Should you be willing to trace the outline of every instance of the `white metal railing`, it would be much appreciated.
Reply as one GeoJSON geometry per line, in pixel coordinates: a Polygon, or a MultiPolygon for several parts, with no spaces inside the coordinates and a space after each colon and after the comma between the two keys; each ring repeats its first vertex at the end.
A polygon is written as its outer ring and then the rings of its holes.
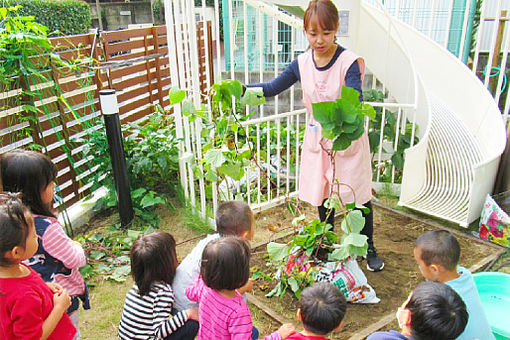
{"type": "MultiPolygon", "coordinates": [[[[205,182],[202,177],[196,178],[189,164],[180,163],[181,182],[190,201],[205,215],[207,211],[215,211],[218,200],[232,199],[235,193],[251,203],[252,208],[263,210],[297,195],[299,184],[300,147],[307,116],[297,93],[301,88],[297,85],[273,99],[268,98],[268,104],[256,108],[246,107],[246,111],[256,110],[256,118],[243,122],[246,135],[252,139],[255,159],[247,169],[244,178],[237,182],[228,181],[212,187],[212,198],[207,199],[205,182]]],[[[242,14],[239,24],[230,26],[229,52],[230,66],[225,68],[223,56],[217,56],[214,63],[217,73],[230,78],[236,78],[246,83],[269,81],[281,72],[278,46],[282,43],[290,43],[290,60],[295,58],[294,48],[297,34],[302,34],[302,23],[300,19],[280,11],[276,7],[257,0],[234,1],[228,0],[223,8],[230,22],[234,22],[233,9],[242,14]],[[291,26],[290,42],[279,42],[279,22],[291,26]],[[264,58],[268,40],[272,40],[272,71],[267,72],[264,58]],[[249,65],[248,52],[258,56],[257,65],[249,65]],[[237,69],[235,63],[243,60],[244,67],[237,69]],[[255,32],[249,31],[251,22],[257,26],[255,32]],[[248,34],[256,35],[249,46],[248,34]],[[249,17],[249,13],[255,13],[255,17],[249,17]]],[[[415,136],[422,136],[428,125],[425,119],[417,130],[416,104],[418,95],[418,86],[411,62],[398,44],[390,42],[391,30],[384,30],[387,42],[386,54],[401,54],[403,58],[392,63],[394,70],[380,62],[376,65],[366,62],[372,73],[371,86],[364,89],[392,90],[385,102],[372,102],[373,106],[381,110],[379,124],[367,123],[367,130],[371,133],[387,130],[388,118],[394,116],[392,126],[394,133],[392,137],[379,132],[379,145],[373,156],[375,172],[374,181],[380,181],[384,176],[389,183],[395,183],[398,171],[391,163],[391,157],[398,147],[400,138],[411,125],[410,147],[414,147],[415,136]],[[395,72],[397,65],[410,74],[405,80],[395,72]],[[391,85],[386,87],[381,84],[391,85]]],[[[178,56],[170,59],[172,79],[178,79],[180,88],[187,88],[198,94],[195,54],[191,42],[194,38],[187,28],[194,26],[194,12],[192,2],[181,0],[173,0],[165,3],[165,13],[169,29],[170,47],[169,55],[178,56]],[[174,26],[183,28],[183,32],[172,32],[174,26]]],[[[192,124],[181,115],[180,108],[176,107],[178,136],[182,139],[181,147],[182,153],[190,153],[201,158],[200,132],[201,128],[198,120],[192,124]]],[[[346,37],[340,37],[341,44],[356,51],[356,40],[361,39],[355,29],[350,40],[346,37]]],[[[216,50],[219,51],[219,29],[216,29],[216,50]]],[[[218,4],[216,0],[215,4],[216,20],[218,20],[218,4]]],[[[357,5],[355,1],[351,1],[348,10],[357,5]]],[[[199,107],[199,98],[195,98],[195,105],[199,107]]],[[[371,60],[378,61],[376,55],[371,60]]]]}

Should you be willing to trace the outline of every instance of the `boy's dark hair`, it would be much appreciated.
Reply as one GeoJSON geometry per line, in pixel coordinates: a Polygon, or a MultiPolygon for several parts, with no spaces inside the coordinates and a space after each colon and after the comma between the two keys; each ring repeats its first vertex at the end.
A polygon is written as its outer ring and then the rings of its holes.
{"type": "Polygon", "coordinates": [[[443,230],[435,230],[421,235],[415,242],[415,246],[420,248],[421,252],[421,258],[427,265],[438,264],[442,266],[446,269],[451,271],[455,271],[460,258],[460,246],[454,235],[447,231],[443,230]]]}
{"type": "Polygon", "coordinates": [[[445,284],[440,282],[427,281],[418,285],[413,292],[411,298],[406,307],[411,313],[411,326],[412,338],[416,340],[436,339],[447,340],[452,340],[457,338],[465,329],[468,319],[468,315],[465,304],[462,299],[452,288],[445,284]]]}
{"type": "Polygon", "coordinates": [[[303,19],[303,27],[307,31],[310,20],[313,15],[317,15],[320,25],[323,30],[335,30],[339,23],[339,18],[338,11],[336,7],[331,0],[311,0],[304,14],[303,19]]]}
{"type": "Polygon", "coordinates": [[[26,206],[24,206],[18,195],[6,192],[0,192],[0,266],[5,266],[14,264],[13,262],[6,258],[4,256],[6,252],[12,250],[15,246],[25,247],[29,231],[31,216],[30,212],[26,206]]]}
{"type": "Polygon", "coordinates": [[[217,206],[215,221],[216,219],[216,227],[219,234],[223,236],[227,235],[238,236],[243,232],[249,231],[254,227],[252,226],[253,220],[253,213],[248,204],[242,201],[226,201],[221,203],[217,206]]]}
{"type": "Polygon", "coordinates": [[[339,326],[345,315],[347,304],[346,299],[342,292],[332,284],[328,282],[321,282],[313,285],[303,290],[300,301],[300,310],[304,329],[311,332],[323,335],[330,333],[339,326]]]}
{"type": "Polygon", "coordinates": [[[249,274],[250,248],[247,241],[242,238],[234,236],[227,236],[212,241],[206,246],[202,255],[201,273],[204,283],[209,287],[215,290],[235,290],[245,285],[249,278],[249,274]]]}
{"type": "Polygon", "coordinates": [[[55,180],[58,172],[56,165],[52,162],[50,158],[40,152],[18,149],[8,152],[0,156],[0,171],[2,178],[3,190],[13,192],[21,192],[23,203],[30,209],[32,213],[47,216],[56,217],[51,208],[51,204],[47,205],[42,203],[41,196],[41,190],[45,189],[50,183],[55,180]]]}
{"type": "Polygon", "coordinates": [[[132,276],[138,287],[139,295],[142,296],[149,294],[153,283],[160,281],[170,284],[173,282],[178,264],[176,252],[176,244],[173,236],[165,232],[158,230],[143,236],[134,241],[131,250],[131,266],[132,276]]]}

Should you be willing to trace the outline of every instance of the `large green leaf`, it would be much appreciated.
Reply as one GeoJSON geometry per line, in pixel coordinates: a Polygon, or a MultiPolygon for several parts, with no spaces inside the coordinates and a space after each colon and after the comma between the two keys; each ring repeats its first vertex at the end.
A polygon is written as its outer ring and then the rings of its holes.
{"type": "Polygon", "coordinates": [[[216,149],[210,149],[204,154],[204,158],[207,162],[208,163],[217,168],[221,166],[226,160],[226,158],[222,150],[216,149]]]}
{"type": "Polygon", "coordinates": [[[232,178],[235,180],[240,180],[244,175],[244,170],[242,166],[238,163],[230,164],[225,163],[221,166],[217,168],[219,172],[232,178]]]}
{"type": "Polygon", "coordinates": [[[320,123],[323,129],[331,130],[335,125],[336,117],[335,119],[337,103],[331,101],[323,101],[325,102],[312,103],[313,115],[315,120],[320,123]]]}
{"type": "Polygon", "coordinates": [[[263,94],[263,89],[258,87],[256,88],[247,87],[245,92],[242,98],[241,99],[241,104],[244,105],[256,106],[259,105],[266,104],[266,100],[263,94]]]}
{"type": "Polygon", "coordinates": [[[346,149],[351,145],[352,141],[347,137],[343,134],[342,134],[335,139],[333,143],[332,149],[335,150],[341,151],[346,149]]]}
{"type": "Polygon", "coordinates": [[[353,210],[355,211],[350,211],[347,215],[347,220],[348,220],[351,233],[360,233],[363,228],[365,224],[365,219],[362,214],[362,212],[358,210],[353,210]]]}
{"type": "Polygon", "coordinates": [[[288,284],[293,292],[297,292],[300,288],[299,284],[295,277],[289,277],[287,281],[288,284]]]}
{"type": "Polygon", "coordinates": [[[271,242],[267,244],[267,251],[269,256],[271,260],[276,262],[279,261],[283,260],[285,257],[289,255],[290,247],[289,245],[279,243],[271,242]]]}
{"type": "Polygon", "coordinates": [[[184,90],[182,90],[176,86],[173,86],[169,91],[169,96],[170,104],[173,105],[177,104],[181,102],[184,100],[186,93],[184,90]]]}
{"type": "Polygon", "coordinates": [[[367,236],[365,235],[354,233],[349,233],[342,241],[342,245],[352,245],[356,247],[363,247],[367,242],[367,236]]]}
{"type": "Polygon", "coordinates": [[[359,98],[360,94],[358,91],[352,88],[351,88],[344,85],[342,87],[341,94],[341,98],[346,101],[348,102],[355,107],[358,107],[360,104],[359,98]]]}

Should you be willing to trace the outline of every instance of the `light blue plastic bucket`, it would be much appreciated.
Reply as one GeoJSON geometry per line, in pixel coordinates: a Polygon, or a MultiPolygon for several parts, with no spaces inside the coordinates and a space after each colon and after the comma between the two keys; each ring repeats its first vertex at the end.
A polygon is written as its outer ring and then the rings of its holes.
{"type": "Polygon", "coordinates": [[[482,303],[491,328],[497,340],[510,340],[510,274],[486,272],[472,274],[482,303]]]}

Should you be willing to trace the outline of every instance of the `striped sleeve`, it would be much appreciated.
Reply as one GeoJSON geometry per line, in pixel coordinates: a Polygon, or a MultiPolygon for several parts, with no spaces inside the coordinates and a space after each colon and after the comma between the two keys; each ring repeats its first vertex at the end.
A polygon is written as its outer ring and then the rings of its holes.
{"type": "Polygon", "coordinates": [[[173,291],[169,285],[160,285],[156,285],[157,292],[154,301],[153,319],[154,321],[154,333],[157,339],[163,339],[174,332],[185,324],[188,319],[188,315],[185,311],[179,312],[172,317],[171,312],[174,301],[173,291]]]}
{"type": "Polygon", "coordinates": [[[83,249],[79,244],[72,241],[65,233],[58,221],[54,220],[52,224],[47,228],[42,238],[42,243],[43,247],[50,255],[59,260],[68,268],[73,269],[82,267],[86,265],[86,257],[83,249]]]}

